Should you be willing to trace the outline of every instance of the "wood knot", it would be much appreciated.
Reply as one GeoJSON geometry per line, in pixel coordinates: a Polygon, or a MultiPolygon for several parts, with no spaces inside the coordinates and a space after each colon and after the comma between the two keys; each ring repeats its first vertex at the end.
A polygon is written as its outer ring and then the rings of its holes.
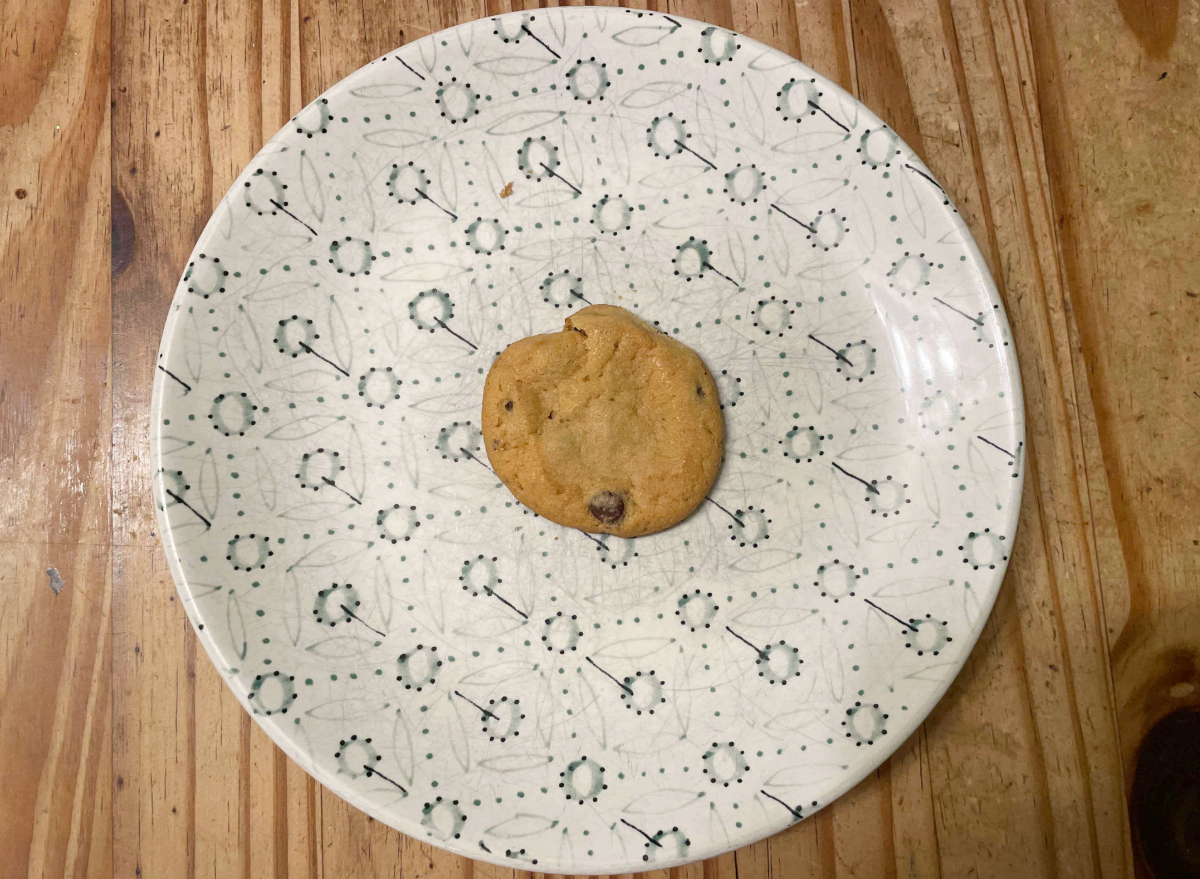
{"type": "Polygon", "coordinates": [[[1149,876],[1159,879],[1193,879],[1200,876],[1200,748],[1200,708],[1180,708],[1161,719],[1147,734],[1139,747],[1129,806],[1134,841],[1149,876]]]}

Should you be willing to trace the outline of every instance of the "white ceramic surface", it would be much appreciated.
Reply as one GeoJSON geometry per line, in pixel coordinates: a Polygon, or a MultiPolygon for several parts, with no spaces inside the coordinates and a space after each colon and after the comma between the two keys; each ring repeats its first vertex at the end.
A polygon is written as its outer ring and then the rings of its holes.
{"type": "Polygon", "coordinates": [[[338,794],[401,831],[478,859],[550,872],[618,873],[712,856],[782,829],[831,802],[884,760],[921,722],[959,670],[993,603],[1014,537],[1024,462],[1020,383],[1000,300],[965,226],[921,161],[864,106],[796,61],[740,35],[676,17],[618,9],[541,10],[474,22],[412,43],[354,73],[304,110],[248,166],[213,215],[178,287],[164,334],[153,407],[155,490],[170,567],[201,642],[241,703],[292,758],[338,794]],[[675,529],[637,540],[592,537],[551,524],[519,506],[488,469],[477,426],[484,375],[496,354],[517,337],[560,329],[564,315],[585,302],[623,304],[700,352],[716,378],[726,414],[727,458],[709,501],[675,529]]]}

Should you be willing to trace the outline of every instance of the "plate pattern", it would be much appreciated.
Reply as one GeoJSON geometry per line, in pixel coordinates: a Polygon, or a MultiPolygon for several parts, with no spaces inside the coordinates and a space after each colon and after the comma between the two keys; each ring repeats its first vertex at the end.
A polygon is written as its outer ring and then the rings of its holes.
{"type": "Polygon", "coordinates": [[[814,813],[878,765],[920,723],[960,668],[992,605],[1013,541],[1024,461],[1021,395],[1008,326],[984,264],[941,186],[897,135],[852,98],[795,60],[730,31],[675,17],[617,9],[560,9],[501,15],[430,36],[373,62],[306,107],[248,166],[216,210],[179,282],[159,357],[154,407],[155,491],[171,567],[202,642],[246,709],[301,765],[342,796],[402,831],[472,857],[553,872],[619,872],[707,857],[752,841],[814,813]],[[595,537],[550,524],[519,505],[489,470],[477,421],[484,377],[495,355],[517,337],[556,330],[571,309],[598,302],[624,305],[699,351],[715,375],[727,424],[727,459],[709,500],[678,528],[637,540],[595,537]]]}

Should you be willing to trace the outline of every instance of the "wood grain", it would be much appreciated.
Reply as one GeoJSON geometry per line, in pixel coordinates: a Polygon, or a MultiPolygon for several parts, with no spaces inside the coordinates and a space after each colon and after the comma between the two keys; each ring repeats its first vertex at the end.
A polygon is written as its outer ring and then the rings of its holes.
{"type": "Polygon", "coordinates": [[[8,3],[0,7],[0,487],[0,756],[0,876],[106,876],[111,868],[110,711],[109,438],[109,219],[108,6],[103,2],[8,3]],[[48,570],[54,569],[62,589],[53,591],[48,570]]]}
{"type": "MultiPolygon", "coordinates": [[[[784,833],[716,860],[653,874],[657,879],[1150,876],[1131,836],[1125,805],[1140,744],[1160,718],[1200,702],[1200,483],[1191,459],[1200,442],[1200,253],[1194,246],[1200,190],[1200,11],[1176,0],[636,0],[625,5],[712,21],[792,53],[862,98],[919,153],[947,187],[985,255],[1009,309],[1026,395],[1028,430],[1026,492],[1012,565],[977,648],[940,705],[891,760],[844,798],[784,833]]],[[[280,753],[229,695],[182,614],[156,534],[148,471],[149,397],[161,327],[181,268],[217,200],[261,145],[308,101],[375,56],[459,21],[546,4],[512,0],[111,0],[0,0],[0,653],[0,875],[24,876],[514,878],[521,872],[470,861],[397,834],[324,790],[280,753]],[[57,595],[48,586],[51,566],[66,585],[57,595]]]]}

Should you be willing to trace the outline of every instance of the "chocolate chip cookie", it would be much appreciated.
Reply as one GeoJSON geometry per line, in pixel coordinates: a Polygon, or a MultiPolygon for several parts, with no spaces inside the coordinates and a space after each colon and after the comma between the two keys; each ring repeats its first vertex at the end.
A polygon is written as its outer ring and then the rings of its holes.
{"type": "Polygon", "coordinates": [[[631,537],[654,533],[682,520],[703,501],[719,470],[723,449],[723,424],[718,395],[710,373],[696,353],[623,308],[596,304],[567,318],[562,332],[528,337],[513,343],[496,359],[486,379],[481,415],[487,455],[495,472],[521,503],[553,522],[587,531],[631,537]]]}

